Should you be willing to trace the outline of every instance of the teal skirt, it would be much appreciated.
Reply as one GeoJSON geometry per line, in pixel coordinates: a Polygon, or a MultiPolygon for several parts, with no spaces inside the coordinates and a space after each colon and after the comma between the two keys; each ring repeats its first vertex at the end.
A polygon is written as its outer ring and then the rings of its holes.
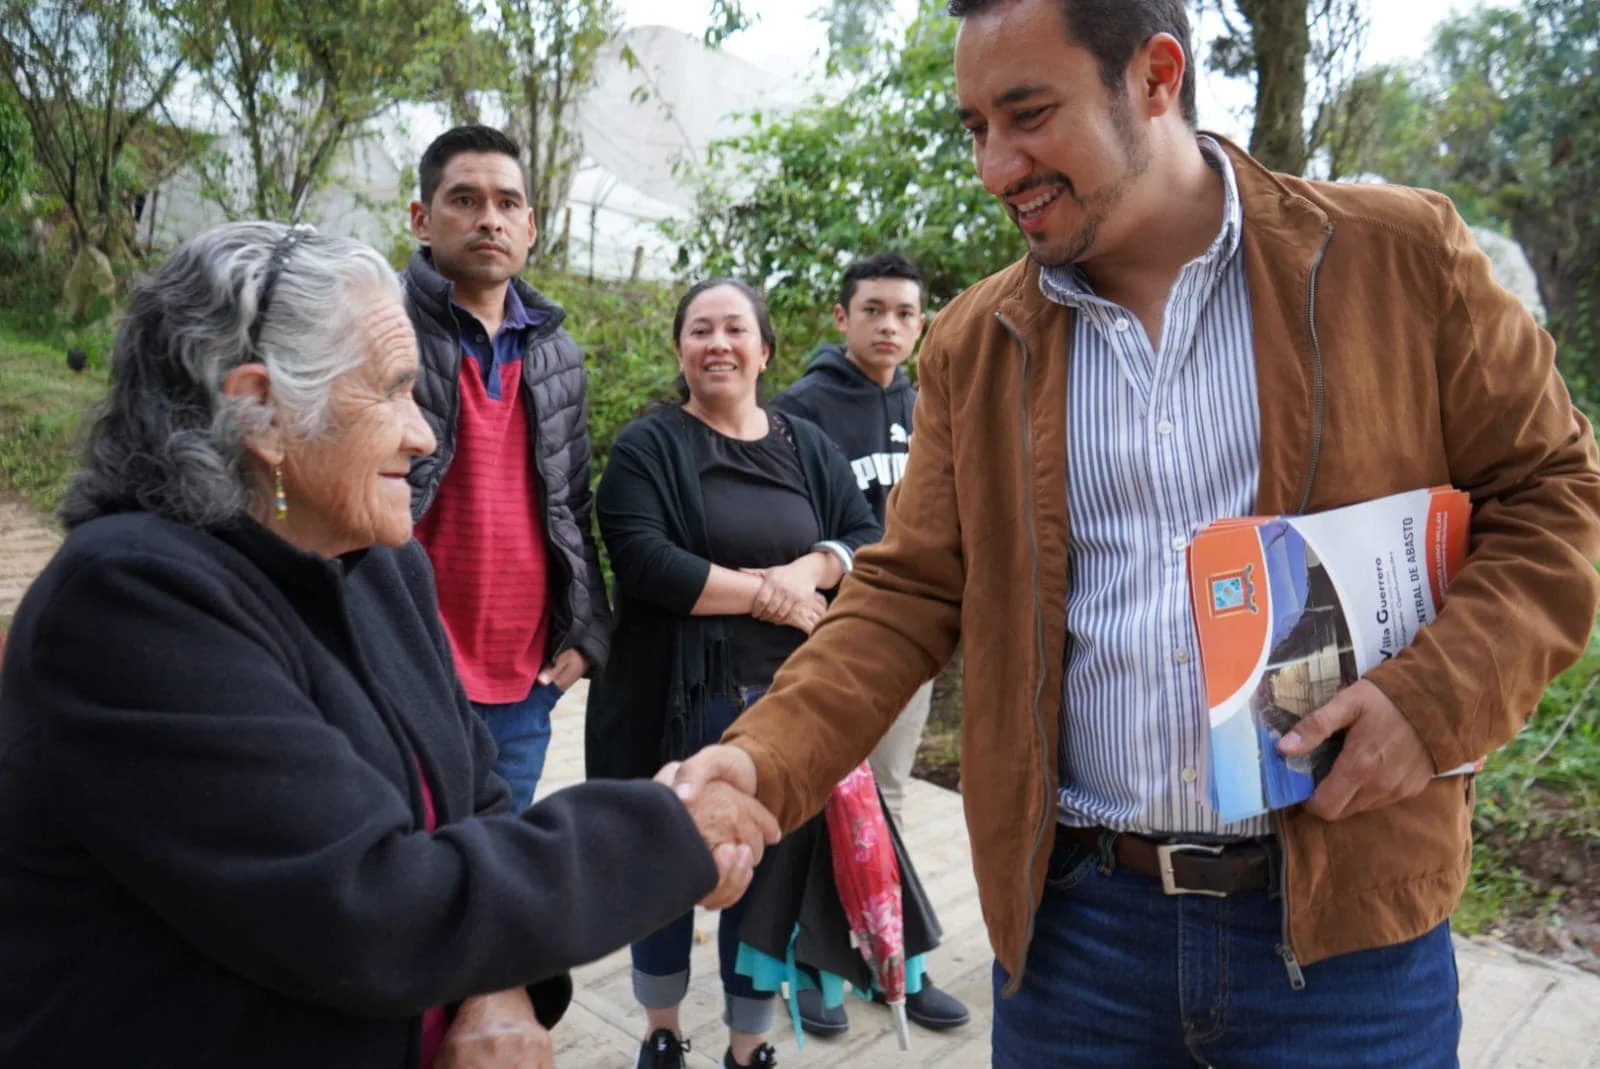
{"type": "MultiPolygon", "coordinates": [[[[787,989],[786,1000],[798,1048],[804,1050],[805,1041],[798,1008],[798,992],[807,989],[818,989],[823,1003],[827,1008],[836,1008],[844,1004],[848,982],[843,977],[825,970],[800,968],[795,957],[795,945],[799,941],[800,927],[796,924],[785,959],[778,960],[741,941],[736,961],[736,972],[749,978],[758,990],[777,992],[787,989]]],[[[917,954],[906,961],[906,994],[915,994],[921,991],[924,980],[926,954],[917,954]]],[[[875,981],[868,989],[848,985],[860,1000],[871,1001],[874,993],[881,993],[875,981]]]]}
{"type": "MultiPolygon", "coordinates": [[[[740,947],[734,968],[760,990],[777,992],[787,987],[789,1010],[800,1039],[797,994],[804,989],[818,989],[825,1006],[838,1007],[844,1003],[847,985],[863,999],[870,999],[877,984],[855,945],[833,875],[832,851],[824,816],[818,815],[766,852],[747,893],[739,933],[740,947]]],[[[892,820],[889,825],[900,873],[907,994],[917,993],[922,988],[926,954],[938,945],[942,932],[892,820]]]]}

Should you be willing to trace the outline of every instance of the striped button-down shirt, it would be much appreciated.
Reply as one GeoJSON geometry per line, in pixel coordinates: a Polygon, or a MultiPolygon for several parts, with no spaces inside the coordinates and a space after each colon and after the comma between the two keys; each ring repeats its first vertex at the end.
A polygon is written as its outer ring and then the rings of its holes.
{"type": "Polygon", "coordinates": [[[1208,712],[1189,602],[1185,549],[1199,524],[1253,511],[1259,478],[1259,415],[1248,285],[1240,252],[1243,215],[1232,165],[1216,141],[1200,138],[1202,153],[1226,186],[1224,224],[1207,252],[1183,268],[1166,301],[1159,347],[1153,347],[1139,319],[1118,305],[1095,296],[1075,265],[1045,270],[1040,281],[1046,297],[1076,310],[1067,404],[1070,515],[1068,643],[1063,690],[1060,817],[1067,824],[1155,834],[1260,835],[1271,830],[1266,818],[1225,826],[1207,803],[1208,712]]]}

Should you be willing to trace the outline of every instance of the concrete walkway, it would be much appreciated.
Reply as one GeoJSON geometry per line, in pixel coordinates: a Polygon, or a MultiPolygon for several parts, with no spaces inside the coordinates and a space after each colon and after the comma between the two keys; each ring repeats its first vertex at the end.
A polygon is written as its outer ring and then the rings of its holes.
{"type": "MultiPolygon", "coordinates": [[[[942,986],[971,1006],[975,1020],[957,1032],[938,1035],[913,1026],[911,1051],[900,1053],[886,1009],[850,1000],[851,1030],[830,1043],[809,1038],[802,1052],[783,1013],[772,1036],[782,1069],[867,1069],[898,1066],[973,1069],[988,1065],[992,959],[980,915],[959,795],[919,781],[912,784],[906,802],[908,846],[945,930],[945,943],[932,955],[931,972],[942,986]]],[[[1545,962],[1493,944],[1457,940],[1464,1025],[1460,1052],[1462,1069],[1600,1069],[1600,978],[1545,962]]],[[[576,1002],[555,1034],[559,1069],[632,1069],[643,1029],[643,1015],[631,997],[629,956],[624,950],[576,973],[576,1002]]],[[[694,980],[681,1014],[694,1049],[687,1062],[696,1069],[719,1067],[725,1044],[715,944],[716,915],[700,913],[693,962],[694,980]]],[[[583,689],[581,685],[558,706],[541,795],[582,780],[583,689]]]]}

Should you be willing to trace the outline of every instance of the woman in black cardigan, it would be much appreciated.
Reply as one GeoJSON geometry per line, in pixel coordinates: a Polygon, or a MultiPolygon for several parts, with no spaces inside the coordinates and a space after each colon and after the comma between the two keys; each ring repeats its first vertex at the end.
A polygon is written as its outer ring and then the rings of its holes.
{"type": "Polygon", "coordinates": [[[136,289],[118,330],[108,402],[94,423],[88,460],[61,510],[71,535],[23,600],[6,647],[0,708],[0,1065],[46,1069],[108,1065],[170,1069],[442,1069],[466,1064],[545,1069],[552,1059],[548,1034],[571,994],[566,971],[654,930],[713,889],[727,847],[708,806],[685,807],[668,787],[651,782],[582,784],[513,815],[488,732],[465,701],[437,612],[428,558],[412,540],[407,464],[435,447],[410,393],[418,368],[416,344],[392,270],[370,247],[265,223],[232,223],[189,240],[136,289]]]}
{"type": "MultiPolygon", "coordinates": [[[[823,592],[832,590],[849,570],[855,548],[879,540],[881,531],[844,456],[814,424],[768,411],[758,404],[757,386],[776,342],[761,296],[741,281],[711,280],[692,287],[678,305],[673,335],[686,395],[683,405],[658,408],[627,427],[614,443],[597,495],[597,513],[615,577],[617,624],[608,668],[591,688],[586,743],[590,777],[640,777],[717,740],[740,711],[759,698],[784,660],[805,639],[825,608],[823,592]]],[[[677,1007],[687,990],[692,914],[634,946],[634,987],[650,1021],[639,1061],[640,1069],[678,1069],[683,1065],[677,1007]]],[[[718,939],[731,1043],[723,1061],[727,1068],[772,1064],[773,1050],[763,1041],[772,1019],[772,996],[735,971],[744,904],[723,912],[718,939]]],[[[790,872],[804,874],[804,858],[790,872]]]]}

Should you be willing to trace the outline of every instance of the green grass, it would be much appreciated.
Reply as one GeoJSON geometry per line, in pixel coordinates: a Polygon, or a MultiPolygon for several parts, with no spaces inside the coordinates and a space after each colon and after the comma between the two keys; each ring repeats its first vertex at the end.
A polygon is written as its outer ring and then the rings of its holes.
{"type": "Polygon", "coordinates": [[[43,511],[53,510],[78,465],[79,427],[83,415],[105,392],[104,334],[74,340],[91,352],[91,366],[80,378],[66,368],[64,337],[45,342],[28,340],[0,327],[0,490],[9,490],[43,511]]]}
{"type": "Polygon", "coordinates": [[[1555,914],[1570,910],[1594,911],[1600,904],[1594,901],[1600,878],[1584,860],[1600,848],[1600,684],[1600,640],[1592,635],[1589,649],[1580,662],[1550,685],[1536,715],[1518,737],[1491,757],[1478,779],[1474,858],[1468,888],[1454,921],[1463,934],[1491,933],[1511,925],[1540,928],[1555,914]]]}

